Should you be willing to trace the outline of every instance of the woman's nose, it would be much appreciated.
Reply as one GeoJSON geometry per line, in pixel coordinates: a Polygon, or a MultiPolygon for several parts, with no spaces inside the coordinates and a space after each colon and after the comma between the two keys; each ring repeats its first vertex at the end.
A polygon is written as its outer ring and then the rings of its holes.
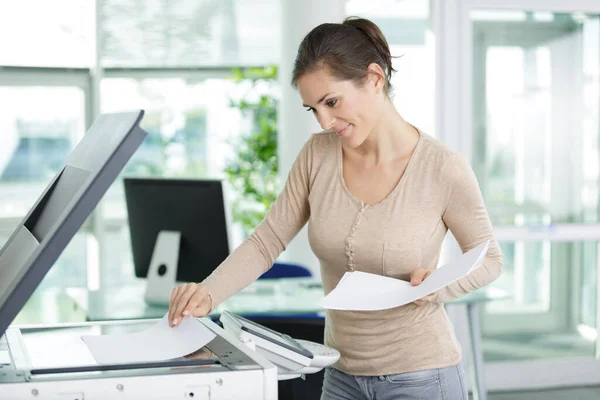
{"type": "Polygon", "coordinates": [[[320,117],[319,119],[319,123],[322,129],[325,130],[330,129],[335,123],[335,118],[330,117],[327,115],[320,117]]]}

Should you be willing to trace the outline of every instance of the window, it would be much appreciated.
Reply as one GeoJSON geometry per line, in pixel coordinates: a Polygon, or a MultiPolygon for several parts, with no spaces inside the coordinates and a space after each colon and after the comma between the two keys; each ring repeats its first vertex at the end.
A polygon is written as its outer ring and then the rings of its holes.
{"type": "Polygon", "coordinates": [[[484,198],[504,252],[505,268],[502,276],[495,284],[513,295],[511,299],[487,305],[483,318],[488,350],[485,356],[495,360],[519,358],[523,359],[593,355],[596,330],[598,244],[599,144],[598,140],[599,114],[599,15],[552,13],[535,13],[528,11],[499,12],[486,10],[472,12],[473,96],[473,166],[479,180],[484,198]],[[559,352],[547,356],[541,349],[554,341],[564,343],[559,352]]]}
{"type": "Polygon", "coordinates": [[[149,68],[215,66],[259,66],[279,62],[280,2],[276,0],[183,0],[175,2],[168,0],[101,0],[102,33],[101,62],[104,67],[132,68],[137,67],[149,68]]]}
{"type": "Polygon", "coordinates": [[[0,86],[0,102],[3,106],[3,111],[0,115],[0,126],[2,141],[0,148],[0,218],[13,218],[23,216],[28,210],[63,163],[66,157],[83,135],[85,130],[85,103],[83,89],[76,87],[14,87],[0,86]]]}

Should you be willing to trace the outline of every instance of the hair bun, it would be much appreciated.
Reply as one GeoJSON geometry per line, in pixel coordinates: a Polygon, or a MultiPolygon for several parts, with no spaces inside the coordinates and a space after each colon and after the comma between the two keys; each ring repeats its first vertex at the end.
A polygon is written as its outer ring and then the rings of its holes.
{"type": "Polygon", "coordinates": [[[379,27],[371,21],[367,19],[352,16],[347,18],[343,21],[343,25],[354,27],[358,29],[364,33],[374,45],[386,64],[386,72],[388,77],[391,81],[392,72],[395,72],[392,66],[392,57],[388,42],[379,27]]]}

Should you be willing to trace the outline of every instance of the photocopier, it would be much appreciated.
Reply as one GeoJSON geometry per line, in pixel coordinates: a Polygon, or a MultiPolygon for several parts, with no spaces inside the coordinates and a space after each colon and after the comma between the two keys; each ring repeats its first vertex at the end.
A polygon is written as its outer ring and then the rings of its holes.
{"type": "Polygon", "coordinates": [[[206,328],[214,333],[214,339],[194,353],[175,359],[125,363],[97,363],[81,336],[123,334],[140,331],[154,324],[156,320],[126,320],[17,327],[11,324],[46,274],[147,135],[139,125],[144,115],[143,109],[130,112],[103,114],[97,119],[69,156],[61,170],[55,176],[0,250],[0,399],[44,399],[79,400],[102,399],[178,399],[185,398],[218,400],[225,399],[277,399],[277,381],[283,379],[291,379],[316,372],[336,362],[340,355],[338,351],[319,344],[293,339],[225,310],[221,315],[222,328],[209,318],[197,318],[206,328]]]}

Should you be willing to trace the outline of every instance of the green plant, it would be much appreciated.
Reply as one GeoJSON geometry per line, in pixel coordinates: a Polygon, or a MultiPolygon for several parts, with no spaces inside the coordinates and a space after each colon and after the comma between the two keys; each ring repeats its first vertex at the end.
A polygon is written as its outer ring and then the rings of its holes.
{"type": "Polygon", "coordinates": [[[275,93],[277,82],[277,67],[266,67],[266,68],[234,69],[234,78],[240,87],[250,87],[240,99],[230,99],[230,105],[238,109],[244,117],[249,118],[252,122],[250,132],[242,135],[238,143],[234,143],[235,155],[228,163],[224,171],[235,192],[232,207],[232,217],[234,222],[239,223],[245,236],[249,235],[262,220],[279,193],[278,170],[277,141],[277,111],[278,99],[275,93]]]}

